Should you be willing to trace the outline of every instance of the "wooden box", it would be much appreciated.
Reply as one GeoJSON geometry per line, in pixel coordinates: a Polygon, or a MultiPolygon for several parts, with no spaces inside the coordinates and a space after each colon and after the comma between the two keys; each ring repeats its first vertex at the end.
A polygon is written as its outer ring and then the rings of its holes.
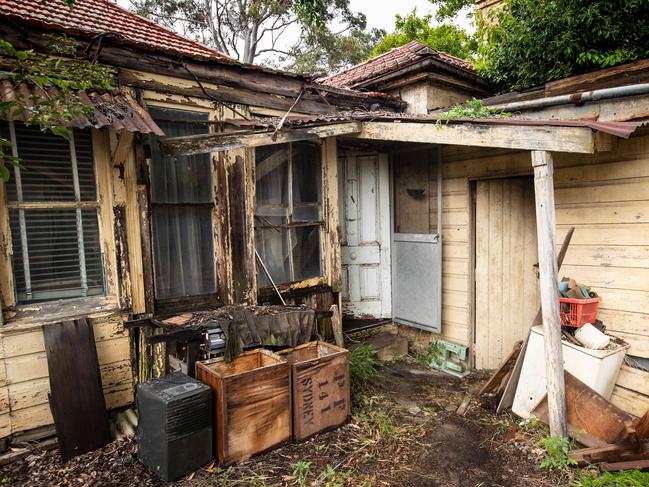
{"type": "Polygon", "coordinates": [[[294,442],[301,441],[317,433],[338,427],[348,419],[350,414],[349,354],[348,350],[320,341],[315,341],[297,347],[279,352],[279,355],[286,357],[291,369],[292,411],[292,434],[294,442]]]}
{"type": "Polygon", "coordinates": [[[230,363],[225,363],[223,357],[196,363],[196,378],[213,388],[215,399],[215,448],[220,465],[227,466],[273,448],[290,440],[291,419],[290,414],[290,389],[288,364],[279,356],[266,350],[260,349],[243,353],[230,363]]]}

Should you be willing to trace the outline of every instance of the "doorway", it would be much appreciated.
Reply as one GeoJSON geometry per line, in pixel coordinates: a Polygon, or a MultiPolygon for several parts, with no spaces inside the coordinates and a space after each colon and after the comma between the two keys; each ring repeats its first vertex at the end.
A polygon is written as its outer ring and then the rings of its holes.
{"type": "Polygon", "coordinates": [[[475,204],[475,313],[475,365],[477,369],[496,369],[511,351],[515,342],[526,338],[540,303],[536,266],[538,260],[534,192],[534,181],[530,176],[476,181],[474,186],[475,204]]]}

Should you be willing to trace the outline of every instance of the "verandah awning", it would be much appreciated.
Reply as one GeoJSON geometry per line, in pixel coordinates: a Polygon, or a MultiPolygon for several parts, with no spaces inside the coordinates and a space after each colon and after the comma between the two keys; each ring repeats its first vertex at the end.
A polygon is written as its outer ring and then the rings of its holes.
{"type": "Polygon", "coordinates": [[[593,153],[612,149],[616,137],[628,138],[643,122],[602,122],[583,120],[530,120],[515,118],[461,119],[450,121],[440,120],[433,116],[377,113],[371,112],[350,112],[330,116],[290,117],[282,122],[280,131],[274,127],[279,126],[280,120],[270,119],[221,121],[222,124],[237,127],[237,131],[161,139],[162,151],[170,157],[228,150],[240,147],[252,147],[337,136],[343,136],[369,140],[470,146],[483,147],[580,153],[593,153]]]}

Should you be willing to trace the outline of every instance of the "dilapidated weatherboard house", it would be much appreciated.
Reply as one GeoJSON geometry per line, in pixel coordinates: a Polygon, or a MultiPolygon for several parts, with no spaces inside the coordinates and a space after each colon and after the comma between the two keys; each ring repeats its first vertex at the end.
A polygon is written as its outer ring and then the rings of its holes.
{"type": "MultiPolygon", "coordinates": [[[[472,96],[488,97],[492,90],[467,63],[413,42],[323,81],[242,64],[104,0],[77,0],[72,11],[59,0],[0,0],[1,35],[19,48],[45,49],[48,36],[65,33],[78,39],[101,62],[117,68],[118,90],[81,94],[94,108],[94,117],[75,121],[71,143],[6,117],[0,126],[29,170],[15,172],[8,183],[0,183],[0,283],[3,323],[0,329],[0,438],[46,435],[52,429],[47,358],[42,329],[50,324],[81,316],[92,318],[106,404],[111,409],[132,403],[134,384],[162,371],[165,346],[146,343],[147,329],[124,330],[125,321],[235,303],[279,302],[270,280],[257,263],[262,260],[287,303],[304,303],[322,311],[338,304],[350,322],[388,322],[417,349],[440,337],[468,350],[464,367],[495,368],[530,328],[539,304],[537,233],[532,153],[539,166],[553,167],[557,243],[570,226],[577,227],[560,273],[591,285],[602,298],[600,317],[611,332],[630,343],[628,363],[620,373],[612,402],[637,416],[649,408],[649,312],[649,134],[640,122],[649,115],[649,62],[645,61],[551,83],[530,91],[485,99],[514,113],[509,119],[460,120],[439,124],[434,111],[472,96]]],[[[0,96],[7,100],[26,90],[45,97],[36,87],[3,81],[0,96]]]]}

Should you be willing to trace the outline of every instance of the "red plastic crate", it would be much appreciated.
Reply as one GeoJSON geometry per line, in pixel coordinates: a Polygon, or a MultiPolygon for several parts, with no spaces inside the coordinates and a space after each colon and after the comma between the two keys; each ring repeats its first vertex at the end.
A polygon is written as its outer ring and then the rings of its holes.
{"type": "Polygon", "coordinates": [[[592,323],[596,320],[598,308],[601,298],[599,297],[584,299],[576,299],[560,297],[560,310],[561,322],[563,326],[580,327],[587,323],[592,323]]]}

